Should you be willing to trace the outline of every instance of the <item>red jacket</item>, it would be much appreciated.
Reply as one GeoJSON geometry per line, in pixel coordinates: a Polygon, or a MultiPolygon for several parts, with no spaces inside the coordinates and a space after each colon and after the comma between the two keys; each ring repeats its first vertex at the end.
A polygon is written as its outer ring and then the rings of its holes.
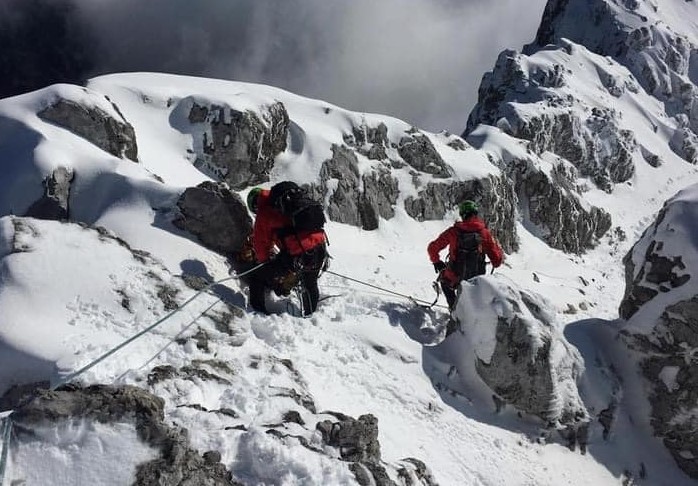
{"type": "Polygon", "coordinates": [[[503,252],[501,248],[486,226],[483,220],[476,216],[472,216],[465,220],[457,222],[452,226],[440,234],[436,239],[429,243],[427,249],[431,263],[440,261],[439,253],[448,246],[449,248],[449,261],[455,261],[457,254],[458,229],[472,232],[475,231],[479,232],[482,242],[482,250],[488,256],[493,267],[499,267],[503,260],[503,252]]]}
{"type": "Polygon", "coordinates": [[[294,256],[298,255],[313,248],[326,241],[325,232],[321,231],[293,233],[284,237],[279,237],[279,230],[292,227],[291,219],[282,214],[270,204],[270,190],[262,190],[257,199],[257,214],[252,232],[253,244],[257,261],[266,262],[271,258],[274,245],[294,256]]]}

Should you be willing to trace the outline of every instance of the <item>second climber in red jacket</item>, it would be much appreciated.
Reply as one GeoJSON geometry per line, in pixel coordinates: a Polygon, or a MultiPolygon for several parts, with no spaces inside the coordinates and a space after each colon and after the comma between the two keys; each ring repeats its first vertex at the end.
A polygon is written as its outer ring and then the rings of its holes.
{"type": "Polygon", "coordinates": [[[487,228],[485,223],[478,215],[478,205],[469,199],[459,204],[459,213],[462,219],[440,234],[436,239],[429,243],[427,249],[430,260],[439,276],[439,280],[450,310],[453,310],[456,300],[456,291],[461,281],[486,273],[485,255],[488,256],[493,267],[499,267],[503,261],[503,251],[496,240],[487,228]],[[439,253],[448,246],[448,265],[442,261],[439,253]]]}
{"type": "Polygon", "coordinates": [[[267,291],[273,290],[278,294],[288,294],[299,278],[302,283],[303,291],[301,295],[302,314],[309,315],[317,309],[319,294],[317,279],[327,259],[326,236],[324,231],[295,231],[290,219],[271,204],[271,190],[255,188],[248,193],[247,202],[249,209],[256,214],[252,235],[252,243],[257,262],[265,264],[249,275],[250,304],[253,309],[263,313],[267,313],[265,300],[267,291]]]}

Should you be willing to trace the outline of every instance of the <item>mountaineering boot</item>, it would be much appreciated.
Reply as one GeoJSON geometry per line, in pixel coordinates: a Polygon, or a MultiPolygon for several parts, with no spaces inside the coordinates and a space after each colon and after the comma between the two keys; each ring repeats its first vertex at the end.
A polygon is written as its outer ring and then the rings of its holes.
{"type": "Polygon", "coordinates": [[[274,280],[273,289],[277,296],[288,296],[293,288],[297,285],[298,281],[298,276],[296,272],[292,271],[288,271],[288,272],[275,278],[274,280]]]}
{"type": "Polygon", "coordinates": [[[449,319],[447,323],[446,332],[446,336],[448,336],[454,332],[460,329],[460,323],[458,319],[452,316],[449,316],[449,319]]]}

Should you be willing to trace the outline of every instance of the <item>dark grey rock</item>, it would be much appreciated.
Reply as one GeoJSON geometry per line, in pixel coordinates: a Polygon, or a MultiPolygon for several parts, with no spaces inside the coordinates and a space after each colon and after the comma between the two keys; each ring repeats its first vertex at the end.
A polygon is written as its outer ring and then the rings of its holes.
{"type": "Polygon", "coordinates": [[[197,132],[195,136],[204,138],[199,140],[201,149],[196,163],[197,167],[227,183],[235,190],[240,190],[252,185],[268,181],[275,157],[286,149],[289,130],[289,116],[284,106],[280,101],[264,107],[260,115],[251,111],[240,112],[229,107],[215,105],[203,106],[193,102],[189,112],[189,121],[193,124],[207,124],[209,129],[201,133],[197,132]]]}
{"type": "Polygon", "coordinates": [[[320,199],[325,199],[330,185],[336,183],[335,188],[329,197],[327,212],[330,220],[360,227],[367,230],[372,230],[378,228],[379,218],[389,219],[394,216],[394,207],[399,193],[397,180],[391,175],[388,166],[380,166],[369,173],[361,177],[358,170],[358,160],[353,150],[346,146],[332,145],[333,157],[324,161],[320,173],[320,185],[313,190],[320,199]]]}
{"type": "MultiPolygon", "coordinates": [[[[134,162],[138,162],[138,151],[134,129],[123,117],[116,119],[98,107],[87,107],[66,99],[60,99],[38,113],[39,118],[67,129],[87,140],[101,149],[117,157],[129,159],[134,162]]],[[[113,106],[118,113],[118,108],[114,104],[113,106]]]]}
{"type": "Polygon", "coordinates": [[[333,422],[326,420],[316,424],[316,428],[321,432],[323,440],[326,444],[338,448],[340,452],[340,456],[343,460],[355,462],[379,462],[381,458],[380,451],[380,445],[378,441],[378,419],[371,414],[365,414],[356,419],[346,416],[338,422],[333,422]]]}
{"type": "Polygon", "coordinates": [[[23,431],[30,430],[32,426],[51,424],[85,418],[107,423],[133,421],[139,438],[161,452],[160,456],[154,460],[138,465],[135,484],[139,486],[164,484],[186,486],[209,485],[213,486],[236,485],[230,473],[220,461],[220,454],[208,452],[205,459],[190,447],[186,430],[168,426],[164,423],[163,400],[138,387],[97,385],[81,388],[75,385],[69,385],[55,391],[41,390],[33,400],[16,409],[13,419],[23,431]]]}
{"type": "Polygon", "coordinates": [[[599,188],[610,192],[614,184],[628,181],[634,175],[633,152],[638,148],[634,134],[619,127],[618,121],[620,114],[611,108],[593,108],[589,111],[584,101],[569,94],[562,96],[555,93],[554,88],[564,85],[564,69],[557,64],[548,70],[538,67],[534,70],[528,70],[524,55],[511,51],[504,51],[500,55],[492,72],[484,76],[480,87],[478,103],[470,115],[465,134],[469,133],[482,123],[498,127],[512,136],[530,141],[529,147],[538,154],[550,151],[570,161],[583,176],[590,177],[599,188]],[[533,112],[518,110],[517,104],[536,105],[541,108],[533,112]]]}
{"type": "Polygon", "coordinates": [[[186,189],[177,203],[180,212],[173,221],[174,225],[193,234],[208,248],[226,256],[239,252],[252,229],[252,222],[245,205],[237,194],[232,192],[223,184],[206,181],[195,187],[186,189]]]}
{"type": "Polygon", "coordinates": [[[33,203],[27,211],[26,216],[40,219],[55,220],[69,220],[69,200],[71,183],[74,178],[74,170],[63,167],[58,167],[48,176],[43,180],[44,194],[40,199],[33,203]]]}
{"type": "Polygon", "coordinates": [[[447,212],[451,210],[464,200],[469,199],[476,201],[480,208],[480,215],[485,221],[506,252],[512,252],[518,250],[518,241],[515,228],[516,216],[516,198],[512,181],[504,175],[500,176],[491,175],[486,178],[466,181],[455,181],[448,183],[428,183],[418,194],[416,198],[410,196],[405,199],[405,211],[413,218],[419,221],[443,219],[447,212]]]}
{"type": "Polygon", "coordinates": [[[447,178],[452,176],[452,170],[443,160],[428,137],[423,134],[412,134],[402,137],[397,148],[399,154],[406,163],[421,172],[427,173],[439,178],[447,178]]]}
{"type": "Polygon", "coordinates": [[[543,234],[542,238],[552,247],[571,253],[581,253],[585,250],[593,247],[612,225],[611,216],[604,210],[593,206],[585,207],[572,185],[573,174],[567,174],[562,164],[555,167],[551,177],[537,167],[529,160],[513,160],[506,169],[515,185],[515,189],[525,217],[538,228],[537,234],[543,234]]]}
{"type": "Polygon", "coordinates": [[[661,439],[681,469],[694,479],[698,479],[698,421],[693,411],[698,401],[698,358],[687,350],[698,348],[698,292],[692,268],[684,262],[691,259],[697,250],[695,239],[688,237],[693,230],[698,206],[693,197],[686,197],[695,186],[691,186],[686,194],[680,193],[666,203],[654,222],[645,232],[624,259],[626,274],[626,291],[619,310],[621,317],[629,321],[619,333],[628,347],[635,351],[643,376],[647,382],[648,397],[651,407],[650,422],[656,436],[661,439]]]}
{"type": "MultiPolygon", "coordinates": [[[[625,23],[625,11],[607,0],[551,0],[547,4],[535,41],[523,51],[529,54],[541,49],[548,49],[550,44],[563,46],[568,40],[583,45],[594,53],[610,57],[627,68],[635,78],[624,83],[629,90],[636,83],[661,101],[668,116],[676,118],[680,127],[671,144],[672,149],[687,161],[694,163],[698,160],[698,145],[696,138],[698,131],[698,111],[696,103],[698,89],[695,76],[691,75],[698,47],[692,39],[672,29],[668,23],[663,21],[663,10],[655,8],[656,16],[649,13],[641,25],[625,23]]],[[[625,3],[628,9],[638,4],[634,1],[625,3]]]]}

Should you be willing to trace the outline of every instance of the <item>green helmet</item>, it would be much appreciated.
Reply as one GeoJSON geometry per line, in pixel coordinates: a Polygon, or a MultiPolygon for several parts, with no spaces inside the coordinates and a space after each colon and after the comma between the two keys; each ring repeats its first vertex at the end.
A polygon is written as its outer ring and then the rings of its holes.
{"type": "Polygon", "coordinates": [[[262,192],[262,188],[256,187],[251,189],[247,196],[247,205],[252,213],[257,213],[257,203],[259,194],[262,192]]]}
{"type": "Polygon", "coordinates": [[[474,201],[470,200],[466,200],[460,203],[458,207],[460,216],[464,218],[471,215],[478,214],[478,205],[474,201]]]}

